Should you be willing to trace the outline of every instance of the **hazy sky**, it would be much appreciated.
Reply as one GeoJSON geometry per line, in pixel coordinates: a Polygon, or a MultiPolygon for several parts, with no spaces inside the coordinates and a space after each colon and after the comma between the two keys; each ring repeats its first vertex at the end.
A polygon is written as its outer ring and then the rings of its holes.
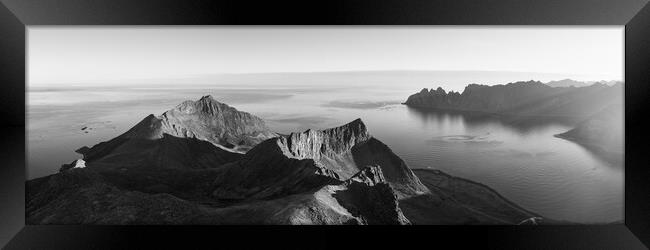
{"type": "Polygon", "coordinates": [[[583,75],[585,80],[623,80],[624,26],[604,26],[596,27],[580,26],[562,27],[500,26],[470,27],[465,26],[393,27],[220,27],[183,27],[173,26],[151,27],[60,27],[28,26],[28,81],[31,86],[59,86],[69,84],[111,84],[141,82],[155,83],[156,79],[181,78],[227,73],[298,72],[389,70],[473,70],[535,72],[583,75]]]}

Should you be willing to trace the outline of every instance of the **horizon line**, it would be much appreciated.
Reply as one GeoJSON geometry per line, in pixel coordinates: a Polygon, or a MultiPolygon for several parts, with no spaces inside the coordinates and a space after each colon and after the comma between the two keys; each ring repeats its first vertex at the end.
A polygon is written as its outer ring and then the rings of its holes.
{"type": "MultiPolygon", "coordinates": [[[[347,73],[371,73],[375,72],[379,73],[394,72],[419,72],[423,73],[428,72],[475,72],[496,73],[535,74],[560,75],[571,75],[571,73],[553,72],[516,71],[502,70],[429,70],[407,69],[389,69],[385,70],[341,70],[319,71],[287,71],[265,72],[243,72],[221,73],[212,73],[185,75],[163,78],[157,78],[147,77],[133,78],[118,80],[111,80],[110,82],[102,83],[96,81],[67,83],[59,82],[26,82],[26,86],[33,85],[67,84],[69,85],[80,84],[117,84],[135,84],[128,81],[141,80],[170,80],[179,79],[198,78],[208,76],[231,76],[254,75],[265,75],[298,74],[324,74],[347,73]],[[115,82],[117,81],[124,81],[122,82],[115,82]]],[[[599,78],[601,80],[577,80],[574,78],[564,76],[559,79],[551,81],[567,80],[566,79],[585,82],[600,81],[624,81],[624,78],[611,78],[607,79],[607,77],[599,78]]],[[[538,81],[531,78],[526,80],[519,80],[522,81],[527,81],[531,80],[538,81]]],[[[155,83],[134,83],[137,84],[157,84],[155,83]]],[[[585,75],[579,73],[575,75],[585,75]]],[[[167,85],[172,83],[163,83],[167,85]]],[[[198,85],[203,83],[194,83],[198,85]]]]}

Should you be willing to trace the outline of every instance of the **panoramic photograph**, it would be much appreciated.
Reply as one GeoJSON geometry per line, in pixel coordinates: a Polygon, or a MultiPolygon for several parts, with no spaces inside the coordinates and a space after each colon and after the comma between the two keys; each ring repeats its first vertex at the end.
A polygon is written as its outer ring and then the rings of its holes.
{"type": "Polygon", "coordinates": [[[251,26],[28,26],[27,33],[26,139],[27,147],[25,218],[27,225],[531,225],[578,225],[623,224],[624,214],[624,26],[397,26],[349,27],[251,26]]]}

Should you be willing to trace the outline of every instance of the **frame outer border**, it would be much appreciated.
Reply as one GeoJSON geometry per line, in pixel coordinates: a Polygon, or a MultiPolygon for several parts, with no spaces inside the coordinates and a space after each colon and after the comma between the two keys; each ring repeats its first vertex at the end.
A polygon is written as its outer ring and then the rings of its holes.
{"type": "MultiPolygon", "coordinates": [[[[650,165],[645,157],[650,137],[646,130],[650,124],[641,118],[647,115],[646,109],[650,93],[650,79],[646,65],[650,65],[650,7],[646,0],[624,1],[590,1],[586,0],[564,1],[470,1],[466,0],[405,3],[393,0],[378,2],[335,1],[320,8],[294,12],[295,3],[262,3],[255,9],[248,3],[221,1],[214,3],[202,0],[186,2],[175,0],[150,1],[146,0],[82,1],[68,0],[52,1],[30,0],[2,0],[0,8],[0,84],[1,125],[4,133],[0,155],[4,166],[0,166],[0,246],[23,247],[33,237],[58,231],[68,234],[91,233],[80,239],[75,237],[43,240],[43,244],[77,241],[72,246],[94,246],[92,240],[107,242],[114,240],[103,236],[117,233],[122,239],[129,238],[125,232],[148,231],[147,227],[32,226],[24,226],[26,129],[25,124],[25,53],[26,25],[98,25],[151,24],[160,25],[183,24],[187,25],[206,24],[230,25],[235,24],[295,24],[297,19],[302,24],[330,25],[334,24],[413,25],[625,25],[625,104],[626,133],[635,137],[626,136],[625,189],[625,226],[588,226],[576,227],[564,226],[535,229],[520,227],[515,229],[500,227],[478,232],[476,227],[468,231],[483,233],[488,230],[491,239],[505,234],[506,240],[501,239],[493,242],[505,246],[529,246],[533,242],[543,243],[547,240],[557,239],[546,243],[556,246],[597,246],[598,238],[582,244],[560,244],[555,235],[562,234],[590,237],[616,232],[622,234],[622,241],[607,239],[615,243],[602,245],[643,248],[639,241],[650,247],[650,165]],[[522,236],[527,239],[507,241],[522,236]],[[17,232],[16,240],[9,241],[17,232]]],[[[425,229],[438,232],[447,231],[458,234],[457,227],[440,226],[425,229]]],[[[185,226],[176,226],[167,230],[196,233],[185,226]]],[[[264,233],[268,229],[246,228],[243,230],[264,233]]],[[[208,231],[224,231],[210,227],[208,231]]],[[[160,233],[160,228],[153,231],[160,233]]]]}

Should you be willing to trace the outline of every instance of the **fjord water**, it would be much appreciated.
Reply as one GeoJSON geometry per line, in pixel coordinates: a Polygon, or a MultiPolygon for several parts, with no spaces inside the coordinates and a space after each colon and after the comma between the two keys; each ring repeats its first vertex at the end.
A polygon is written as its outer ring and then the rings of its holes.
{"type": "Polygon", "coordinates": [[[340,126],[359,117],[365,122],[371,134],[385,143],[412,168],[427,168],[438,169],[450,174],[485,184],[524,208],[554,219],[585,223],[595,223],[619,221],[623,219],[623,190],[624,170],[621,159],[605,159],[576,143],[552,136],[572,129],[574,121],[556,121],[540,119],[506,118],[475,114],[415,109],[400,104],[411,94],[425,87],[438,87],[434,83],[406,86],[394,85],[376,85],[334,84],[315,87],[276,85],[251,86],[239,85],[226,86],[126,87],[98,87],[47,89],[31,88],[28,94],[28,179],[56,173],[61,165],[80,157],[74,150],[84,145],[91,146],[119,135],[127,130],[149,114],[158,115],[185,100],[195,100],[208,93],[219,101],[263,118],[272,130],[283,133],[340,126]]]}

